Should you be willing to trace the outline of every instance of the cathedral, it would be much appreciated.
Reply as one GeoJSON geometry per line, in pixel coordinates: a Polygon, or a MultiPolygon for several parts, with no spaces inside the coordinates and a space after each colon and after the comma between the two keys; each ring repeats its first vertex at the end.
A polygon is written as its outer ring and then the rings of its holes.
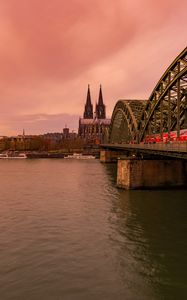
{"type": "Polygon", "coordinates": [[[84,117],[79,119],[79,124],[78,135],[83,138],[85,138],[97,144],[101,142],[105,131],[109,129],[110,121],[110,119],[106,118],[106,108],[103,101],[102,89],[101,85],[100,87],[98,101],[96,104],[95,111],[94,113],[93,109],[93,105],[91,99],[90,88],[88,85],[88,88],[86,102],[84,110],[83,116],[84,117]]]}

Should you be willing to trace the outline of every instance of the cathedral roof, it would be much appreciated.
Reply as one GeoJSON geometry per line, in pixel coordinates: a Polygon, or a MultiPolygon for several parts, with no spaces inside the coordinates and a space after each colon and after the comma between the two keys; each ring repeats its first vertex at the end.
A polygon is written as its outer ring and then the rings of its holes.
{"type": "Polygon", "coordinates": [[[88,119],[80,118],[80,124],[83,125],[91,125],[98,124],[103,125],[101,124],[106,125],[110,125],[111,120],[109,119],[96,119],[98,118],[92,119],[88,119]]]}

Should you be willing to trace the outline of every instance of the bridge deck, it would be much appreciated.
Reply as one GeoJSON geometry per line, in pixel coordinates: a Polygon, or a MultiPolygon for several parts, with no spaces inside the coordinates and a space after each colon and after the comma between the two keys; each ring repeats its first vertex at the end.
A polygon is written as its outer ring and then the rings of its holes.
{"type": "Polygon", "coordinates": [[[173,142],[169,143],[165,143],[147,144],[142,144],[144,143],[138,144],[120,144],[116,143],[112,144],[101,144],[101,148],[115,150],[121,150],[136,151],[136,152],[149,154],[167,156],[180,158],[185,159],[187,159],[187,142],[182,142],[184,143],[178,142],[173,142]]]}

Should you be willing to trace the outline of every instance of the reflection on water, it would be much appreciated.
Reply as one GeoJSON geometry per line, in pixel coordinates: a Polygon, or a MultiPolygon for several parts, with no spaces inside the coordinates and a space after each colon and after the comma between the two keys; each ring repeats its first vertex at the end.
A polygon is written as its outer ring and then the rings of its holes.
{"type": "MultiPolygon", "coordinates": [[[[125,246],[120,248],[119,258],[124,252],[124,248],[128,248],[136,263],[137,271],[144,279],[144,281],[150,284],[154,290],[155,294],[158,299],[185,299],[187,296],[187,258],[186,254],[187,244],[186,231],[187,233],[187,211],[186,190],[164,190],[130,191],[118,190],[118,197],[113,203],[112,211],[113,217],[112,221],[115,225],[120,237],[125,246]]],[[[109,164],[105,169],[114,183],[116,175],[112,170],[109,164]]]]}
{"type": "Polygon", "coordinates": [[[187,227],[185,191],[126,191],[117,189],[115,184],[116,169],[115,165],[103,165],[97,161],[32,160],[10,162],[0,161],[0,180],[1,184],[0,205],[0,279],[1,299],[61,299],[65,300],[104,299],[108,300],[119,299],[136,300],[143,299],[185,299],[187,295],[186,271],[187,259],[186,255],[187,244],[186,231],[187,227]]]}

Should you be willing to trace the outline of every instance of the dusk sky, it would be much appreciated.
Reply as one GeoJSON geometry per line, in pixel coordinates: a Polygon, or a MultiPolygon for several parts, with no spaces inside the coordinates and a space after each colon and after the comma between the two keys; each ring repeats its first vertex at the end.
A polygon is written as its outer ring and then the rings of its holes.
{"type": "Polygon", "coordinates": [[[26,134],[37,134],[47,132],[61,132],[66,123],[71,130],[77,130],[79,116],[82,116],[86,97],[87,87],[90,83],[92,101],[94,105],[98,98],[100,84],[102,84],[104,101],[106,105],[107,114],[110,118],[117,99],[148,99],[154,87],[168,66],[187,45],[187,0],[157,0],[5,0],[0,0],[0,102],[0,136],[21,134],[24,127],[26,134]]]}

